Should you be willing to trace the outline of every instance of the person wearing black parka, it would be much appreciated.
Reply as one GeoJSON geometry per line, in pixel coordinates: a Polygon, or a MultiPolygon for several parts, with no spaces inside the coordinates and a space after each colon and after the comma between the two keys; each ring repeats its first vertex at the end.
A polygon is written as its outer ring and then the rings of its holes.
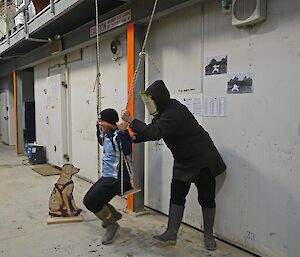
{"type": "Polygon", "coordinates": [[[142,121],[133,118],[127,109],[122,111],[122,119],[130,124],[130,127],[135,134],[133,138],[135,143],[158,140],[163,139],[167,146],[171,151],[174,158],[173,173],[171,185],[171,192],[168,225],[166,230],[163,234],[154,236],[155,239],[170,244],[176,244],[178,230],[180,226],[182,219],[187,195],[192,182],[196,185],[198,192],[198,201],[202,208],[204,228],[204,244],[206,249],[211,250],[216,250],[216,243],[213,234],[213,228],[216,208],[215,197],[215,177],[222,173],[226,170],[226,166],[223,160],[209,135],[197,121],[191,112],[185,106],[175,99],[170,99],[170,94],[163,81],[159,79],[149,86],[146,91],[141,92],[141,96],[149,112],[153,117],[151,124],[146,124],[142,121]]]}

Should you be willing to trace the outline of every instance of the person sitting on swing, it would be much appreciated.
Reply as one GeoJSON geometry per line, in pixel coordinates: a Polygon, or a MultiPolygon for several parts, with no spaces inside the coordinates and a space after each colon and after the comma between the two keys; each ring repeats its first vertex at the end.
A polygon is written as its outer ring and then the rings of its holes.
{"type": "Polygon", "coordinates": [[[225,171],[226,166],[208,133],[204,129],[197,121],[191,112],[185,106],[175,99],[171,99],[169,92],[163,81],[159,80],[149,86],[146,91],[141,92],[142,99],[153,118],[151,124],[146,124],[142,121],[132,118],[128,110],[123,110],[121,117],[124,121],[128,122],[130,127],[135,134],[135,138],[134,143],[159,140],[162,138],[171,151],[174,158],[173,175],[171,185],[171,193],[169,209],[168,225],[166,230],[163,234],[154,236],[155,239],[170,244],[176,244],[177,235],[182,219],[185,207],[186,197],[190,189],[191,183],[195,183],[198,191],[198,201],[202,208],[204,228],[204,244],[206,249],[211,250],[216,250],[216,243],[213,234],[213,228],[216,208],[215,197],[215,177],[225,171]]]}
{"type": "Polygon", "coordinates": [[[100,112],[97,123],[97,135],[98,143],[103,146],[102,169],[102,175],[94,185],[89,189],[84,198],[83,202],[87,209],[92,212],[102,221],[102,226],[107,230],[102,238],[102,244],[106,245],[112,243],[118,234],[120,226],[117,222],[122,216],[109,202],[117,195],[121,194],[121,174],[123,174],[123,186],[125,191],[131,189],[130,178],[125,164],[123,163],[124,172],[121,172],[121,150],[127,160],[131,161],[132,141],[126,126],[121,124],[116,126],[119,119],[117,111],[109,108],[100,112]]]}

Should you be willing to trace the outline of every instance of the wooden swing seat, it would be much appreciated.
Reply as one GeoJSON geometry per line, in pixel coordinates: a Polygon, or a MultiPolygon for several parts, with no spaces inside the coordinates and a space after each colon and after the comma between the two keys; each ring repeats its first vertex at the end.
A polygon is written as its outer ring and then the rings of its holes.
{"type": "Polygon", "coordinates": [[[127,191],[122,194],[120,195],[124,197],[140,192],[141,192],[141,189],[137,188],[132,188],[134,189],[131,189],[127,191]]]}

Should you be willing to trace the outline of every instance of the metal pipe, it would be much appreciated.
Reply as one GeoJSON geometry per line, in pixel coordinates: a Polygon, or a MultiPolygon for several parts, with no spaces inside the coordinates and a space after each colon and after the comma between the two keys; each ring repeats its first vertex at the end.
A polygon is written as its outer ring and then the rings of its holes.
{"type": "Polygon", "coordinates": [[[8,11],[7,6],[8,8],[7,0],[4,0],[5,11],[5,15],[6,29],[6,39],[8,44],[10,44],[9,29],[9,22],[8,15],[8,11]]]}
{"type": "Polygon", "coordinates": [[[15,17],[19,14],[27,10],[28,6],[31,2],[31,0],[26,0],[23,6],[15,13],[13,17],[15,17]]]}
{"type": "Polygon", "coordinates": [[[23,11],[24,19],[24,31],[26,34],[26,39],[29,38],[29,33],[28,24],[27,19],[28,21],[27,16],[28,18],[27,14],[27,11],[25,10],[23,11]]]}
{"type": "Polygon", "coordinates": [[[26,39],[26,40],[36,42],[47,43],[51,42],[51,39],[42,39],[32,38],[28,36],[26,39]]]}
{"type": "Polygon", "coordinates": [[[12,73],[13,78],[13,82],[14,96],[14,119],[15,133],[15,137],[16,145],[15,143],[16,149],[15,147],[17,156],[19,152],[18,135],[18,127],[17,110],[17,83],[16,74],[16,70],[13,70],[13,75],[12,73]]]}
{"type": "Polygon", "coordinates": [[[31,1],[32,0],[25,0],[25,5],[18,11],[23,10],[24,20],[24,31],[26,35],[25,34],[25,39],[29,41],[45,43],[51,42],[51,39],[42,39],[32,38],[29,36],[28,21],[28,17],[27,8],[31,1]]]}
{"type": "Polygon", "coordinates": [[[0,60],[7,60],[12,61],[19,57],[19,55],[15,56],[5,56],[7,57],[3,56],[0,56],[0,60]]]}
{"type": "Polygon", "coordinates": [[[54,0],[50,0],[50,6],[51,14],[52,12],[55,16],[55,11],[54,0]]]}

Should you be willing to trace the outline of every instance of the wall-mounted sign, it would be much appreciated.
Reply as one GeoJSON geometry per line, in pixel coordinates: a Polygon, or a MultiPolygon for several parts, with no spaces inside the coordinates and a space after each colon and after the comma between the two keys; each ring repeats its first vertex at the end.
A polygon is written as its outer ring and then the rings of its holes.
{"type": "MultiPolygon", "coordinates": [[[[126,11],[117,15],[98,24],[99,34],[101,34],[108,31],[125,24],[131,21],[131,11],[130,9],[126,11]]],[[[94,26],[90,28],[90,38],[95,37],[97,33],[96,30],[96,26],[94,26]]]]}

